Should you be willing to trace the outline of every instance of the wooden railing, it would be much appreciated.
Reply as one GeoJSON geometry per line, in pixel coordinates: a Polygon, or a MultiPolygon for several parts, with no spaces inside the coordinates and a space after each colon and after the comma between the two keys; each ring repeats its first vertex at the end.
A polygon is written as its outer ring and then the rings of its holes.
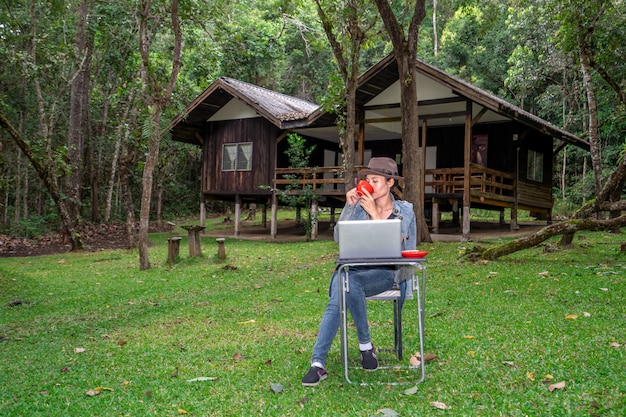
{"type": "MultiPolygon", "coordinates": [[[[329,167],[286,168],[276,168],[274,184],[275,188],[282,190],[287,190],[288,193],[293,194],[303,191],[308,187],[321,195],[341,195],[345,194],[344,171],[342,167],[334,166],[329,167]]],[[[354,169],[355,178],[360,169],[366,168],[363,166],[356,166],[354,169]]]]}
{"type": "MultiPolygon", "coordinates": [[[[274,187],[281,190],[288,190],[289,193],[296,194],[304,190],[308,187],[321,195],[341,195],[345,194],[344,175],[342,167],[332,166],[334,167],[281,168],[275,168],[274,187]]],[[[471,173],[470,186],[472,195],[484,196],[494,198],[503,197],[508,200],[514,196],[515,186],[515,179],[514,175],[492,169],[476,164],[470,164],[471,173]]],[[[462,194],[464,190],[464,168],[459,168],[425,169],[425,186],[426,194],[462,194]]],[[[355,177],[360,169],[366,168],[358,165],[355,169],[355,177]]]]}
{"type": "MultiPolygon", "coordinates": [[[[513,197],[515,190],[515,175],[495,170],[478,164],[470,164],[470,189],[473,194],[489,195],[495,198],[499,196],[508,197],[513,197]]],[[[425,170],[425,184],[426,194],[462,194],[464,191],[464,168],[443,168],[441,169],[429,169],[425,170]]]]}

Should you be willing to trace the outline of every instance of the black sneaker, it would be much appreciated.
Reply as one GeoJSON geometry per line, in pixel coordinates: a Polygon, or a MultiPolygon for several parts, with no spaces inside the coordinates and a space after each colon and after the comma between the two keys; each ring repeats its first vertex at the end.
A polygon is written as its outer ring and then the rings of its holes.
{"type": "Polygon", "coordinates": [[[361,361],[363,369],[370,371],[376,370],[379,366],[379,362],[375,353],[375,349],[373,346],[371,350],[361,351],[361,361]]]}
{"type": "Polygon", "coordinates": [[[318,385],[320,381],[326,379],[327,373],[325,369],[314,366],[312,366],[307,373],[302,379],[302,386],[308,386],[313,387],[318,385]]]}

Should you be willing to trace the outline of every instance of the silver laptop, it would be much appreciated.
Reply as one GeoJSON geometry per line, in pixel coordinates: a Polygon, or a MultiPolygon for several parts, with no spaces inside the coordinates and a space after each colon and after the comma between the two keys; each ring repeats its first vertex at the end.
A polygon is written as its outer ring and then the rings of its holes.
{"type": "Polygon", "coordinates": [[[401,219],[391,219],[389,220],[350,220],[338,221],[337,225],[338,229],[339,251],[339,260],[359,260],[364,259],[368,260],[386,258],[401,258],[401,219]]]}

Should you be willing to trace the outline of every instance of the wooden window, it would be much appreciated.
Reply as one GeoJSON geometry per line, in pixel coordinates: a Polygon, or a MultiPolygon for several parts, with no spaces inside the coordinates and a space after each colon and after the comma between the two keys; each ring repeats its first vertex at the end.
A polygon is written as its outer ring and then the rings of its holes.
{"type": "Polygon", "coordinates": [[[222,171],[247,171],[252,169],[252,142],[244,142],[246,143],[223,144],[222,171]]]}
{"type": "Polygon", "coordinates": [[[527,179],[539,182],[543,182],[543,154],[539,152],[532,150],[528,150],[527,173],[527,179]]]}

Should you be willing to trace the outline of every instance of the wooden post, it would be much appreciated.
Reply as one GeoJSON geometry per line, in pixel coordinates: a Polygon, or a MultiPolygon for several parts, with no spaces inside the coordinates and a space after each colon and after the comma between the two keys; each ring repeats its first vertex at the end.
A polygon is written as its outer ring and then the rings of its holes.
{"type": "Polygon", "coordinates": [[[217,238],[216,240],[218,247],[218,258],[221,259],[225,259],[226,255],[225,248],[225,238],[217,238]]]}
{"type": "Polygon", "coordinates": [[[188,231],[188,237],[189,257],[202,256],[201,245],[201,233],[206,227],[195,225],[189,225],[187,226],[180,226],[184,229],[188,231]]]}
{"type": "Polygon", "coordinates": [[[272,195],[271,218],[271,229],[270,233],[271,239],[275,239],[277,234],[277,196],[274,192],[272,195]]]}
{"type": "Polygon", "coordinates": [[[180,246],[181,237],[170,237],[168,240],[168,265],[171,269],[172,265],[179,256],[180,246]]]}
{"type": "Polygon", "coordinates": [[[463,198],[463,206],[462,219],[463,221],[461,241],[469,241],[470,237],[471,220],[470,217],[471,195],[471,168],[470,164],[471,160],[472,121],[472,102],[467,99],[466,104],[465,128],[464,133],[464,175],[463,198]]]}
{"type": "Polygon", "coordinates": [[[318,233],[318,200],[314,198],[313,200],[312,198],[311,211],[311,240],[315,241],[317,237],[318,233]]]}
{"type": "Polygon", "coordinates": [[[432,233],[439,233],[439,222],[440,218],[439,211],[439,202],[437,199],[433,198],[432,203],[432,215],[431,219],[432,229],[432,233]]]}
{"type": "Polygon", "coordinates": [[[262,226],[265,230],[267,227],[267,201],[263,204],[262,217],[262,226]]]}
{"type": "Polygon", "coordinates": [[[205,225],[206,227],[206,214],[204,198],[203,196],[201,203],[200,204],[200,225],[204,227],[205,225]]]}
{"type": "Polygon", "coordinates": [[[234,237],[238,237],[240,232],[241,212],[241,206],[240,195],[237,194],[235,197],[235,210],[234,231],[234,237]]]}

